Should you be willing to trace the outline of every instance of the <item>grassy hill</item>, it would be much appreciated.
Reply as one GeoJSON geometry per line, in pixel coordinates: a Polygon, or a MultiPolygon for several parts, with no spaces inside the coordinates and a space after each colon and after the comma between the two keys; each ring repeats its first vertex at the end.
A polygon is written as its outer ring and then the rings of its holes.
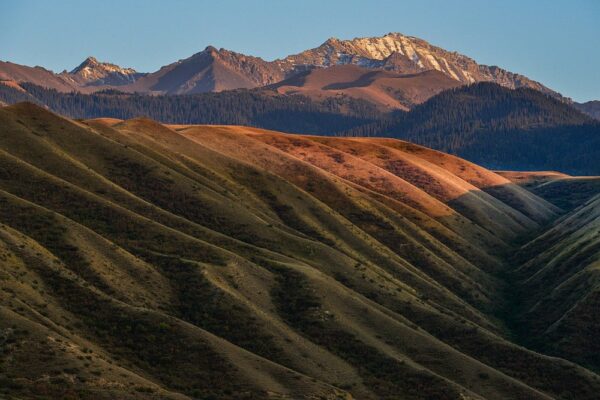
{"type": "MultiPolygon", "coordinates": [[[[333,136],[392,137],[416,143],[448,153],[454,154],[491,169],[528,171],[559,170],[566,173],[580,175],[600,175],[600,122],[582,113],[569,104],[532,89],[511,90],[492,83],[481,83],[445,90],[408,111],[385,112],[377,107],[388,100],[393,91],[388,86],[375,88],[370,84],[359,89],[369,92],[375,98],[368,100],[354,98],[335,88],[326,96],[315,96],[309,85],[303,92],[294,85],[270,89],[240,90],[190,95],[156,96],[123,93],[112,90],[92,94],[64,93],[27,83],[17,85],[8,81],[0,81],[0,101],[11,104],[21,101],[30,101],[47,107],[52,111],[74,118],[89,118],[106,117],[129,119],[145,116],[164,123],[183,124],[219,124],[252,126],[286,132],[333,136]]],[[[329,78],[339,78],[339,74],[323,77],[316,71],[317,76],[308,80],[318,87],[329,78]]]]}
{"type": "MultiPolygon", "coordinates": [[[[582,230],[595,221],[584,208],[569,213],[505,177],[453,156],[394,139],[337,138],[295,135],[239,126],[163,125],[148,119],[100,119],[77,121],[63,118],[28,102],[0,108],[0,393],[13,398],[308,399],[596,399],[600,384],[596,363],[582,352],[596,325],[590,323],[584,336],[563,333],[577,325],[567,324],[553,337],[542,328],[562,309],[510,310],[529,286],[506,273],[513,271],[523,280],[546,259],[535,240],[521,250],[523,268],[509,262],[523,238],[574,217],[582,230]],[[526,346],[514,324],[536,311],[535,337],[526,346]],[[577,352],[559,339],[573,337],[577,352]]],[[[578,310],[576,322],[594,318],[592,303],[578,310]]],[[[563,272],[551,272],[547,282],[559,282],[563,272]]],[[[537,287],[531,301],[548,297],[537,287]]]]}

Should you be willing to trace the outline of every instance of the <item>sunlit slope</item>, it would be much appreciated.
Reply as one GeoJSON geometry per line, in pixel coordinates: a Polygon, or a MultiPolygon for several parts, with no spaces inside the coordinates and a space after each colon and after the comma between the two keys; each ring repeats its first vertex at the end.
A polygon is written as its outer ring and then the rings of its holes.
{"type": "Polygon", "coordinates": [[[411,166],[410,171],[389,169],[377,154],[381,143],[293,136],[239,127],[179,127],[177,131],[149,120],[73,122],[26,103],[0,110],[0,296],[1,390],[19,397],[130,398],[299,398],[416,399],[595,398],[600,386],[597,375],[572,363],[534,353],[511,343],[503,322],[493,316],[507,303],[504,286],[497,276],[506,266],[499,256],[520,233],[536,228],[554,215],[545,201],[531,195],[532,207],[545,211],[545,216],[530,216],[439,165],[396,149],[386,153],[411,166]],[[486,226],[485,212],[494,213],[494,230],[486,226]],[[429,176],[435,184],[415,180],[414,176],[429,176]],[[467,195],[469,202],[455,203],[467,195]]]}
{"type": "MultiPolygon", "coordinates": [[[[522,188],[503,175],[488,170],[464,159],[411,143],[402,141],[387,139],[372,139],[379,144],[387,146],[415,156],[439,167],[447,172],[455,175],[472,185],[486,192],[500,200],[539,224],[543,224],[550,218],[555,217],[560,210],[549,202],[540,201],[540,197],[532,196],[530,192],[522,188]]],[[[518,219],[522,222],[522,215],[518,219]]]]}

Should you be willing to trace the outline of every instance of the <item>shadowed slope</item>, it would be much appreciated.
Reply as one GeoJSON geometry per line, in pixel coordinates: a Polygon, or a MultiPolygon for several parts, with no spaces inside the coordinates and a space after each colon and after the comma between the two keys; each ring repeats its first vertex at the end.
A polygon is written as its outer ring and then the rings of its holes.
{"type": "Polygon", "coordinates": [[[525,245],[520,251],[520,259],[527,260],[520,268],[517,275],[521,282],[521,292],[520,318],[523,332],[528,331],[528,341],[535,347],[579,362],[596,370],[600,369],[599,348],[595,339],[600,332],[600,326],[596,318],[600,297],[600,197],[596,195],[573,212],[563,217],[541,235],[525,245]]]}

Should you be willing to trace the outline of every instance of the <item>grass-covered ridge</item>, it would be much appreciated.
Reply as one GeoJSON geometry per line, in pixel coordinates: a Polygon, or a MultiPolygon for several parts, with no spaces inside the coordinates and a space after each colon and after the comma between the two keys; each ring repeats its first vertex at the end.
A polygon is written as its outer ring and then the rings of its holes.
{"type": "MultiPolygon", "coordinates": [[[[516,333],[504,318],[513,303],[504,273],[517,267],[505,261],[514,254],[516,239],[543,230],[565,211],[502,176],[461,159],[398,140],[302,136],[237,126],[167,126],[147,119],[71,121],[28,103],[0,108],[0,397],[32,398],[315,399],[445,398],[492,399],[594,399],[600,387],[594,360],[573,352],[561,339],[566,331],[571,344],[586,340],[571,333],[580,317],[553,333],[556,346],[544,347],[546,336],[540,333],[534,349],[583,363],[586,367],[531,351],[515,343],[516,333]]],[[[592,297],[577,313],[586,317],[593,308],[592,297]]],[[[523,258],[539,246],[534,242],[523,248],[523,258]]],[[[559,279],[563,271],[547,271],[548,278],[559,279]]],[[[521,272],[532,271],[539,265],[533,261],[521,272]]],[[[525,319],[528,310],[515,310],[525,319]]],[[[573,257],[573,266],[584,261],[573,257]]]]}

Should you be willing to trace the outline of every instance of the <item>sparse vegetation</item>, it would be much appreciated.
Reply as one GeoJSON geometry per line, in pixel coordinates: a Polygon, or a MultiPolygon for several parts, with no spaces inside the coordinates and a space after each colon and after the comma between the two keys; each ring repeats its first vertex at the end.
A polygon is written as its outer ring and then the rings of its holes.
{"type": "Polygon", "coordinates": [[[89,95],[78,93],[62,93],[27,83],[22,84],[25,92],[0,83],[0,100],[10,104],[21,101],[31,101],[47,106],[53,111],[75,118],[111,117],[124,119],[145,116],[167,123],[192,124],[232,124],[253,126],[287,132],[343,136],[366,136],[395,137],[461,156],[491,169],[520,170],[559,170],[570,174],[600,175],[599,155],[597,151],[600,123],[560,100],[533,89],[523,88],[511,90],[492,83],[482,82],[444,91],[408,111],[383,112],[369,102],[344,96],[330,97],[319,102],[300,95],[285,96],[263,89],[230,91],[192,95],[152,96],[122,93],[112,90],[89,95]]]}
{"type": "Polygon", "coordinates": [[[560,219],[557,208],[498,175],[453,157],[399,141],[295,136],[241,127],[177,127],[177,131],[145,119],[126,121],[70,121],[27,103],[0,109],[0,397],[86,399],[261,399],[265,398],[378,399],[458,399],[462,397],[542,399],[595,399],[600,388],[596,347],[590,339],[597,334],[595,284],[598,198],[560,219]],[[517,327],[533,332],[528,341],[517,327]],[[559,355],[578,364],[541,354],[559,355]]]}

